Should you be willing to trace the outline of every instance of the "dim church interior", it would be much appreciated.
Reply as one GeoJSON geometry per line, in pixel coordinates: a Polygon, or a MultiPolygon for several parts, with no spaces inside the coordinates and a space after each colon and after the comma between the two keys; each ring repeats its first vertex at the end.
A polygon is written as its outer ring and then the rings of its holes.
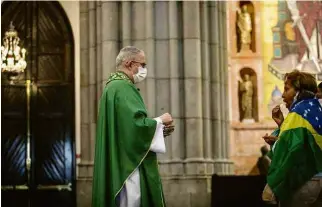
{"type": "MultiPolygon", "coordinates": [[[[11,82],[3,72],[1,81],[2,153],[2,206],[91,206],[91,185],[93,172],[97,105],[108,75],[115,70],[115,58],[122,46],[133,45],[146,51],[149,71],[147,80],[138,86],[152,118],[168,111],[175,117],[176,129],[172,136],[166,139],[167,153],[158,157],[167,206],[227,206],[228,203],[252,202],[260,206],[260,191],[266,179],[260,175],[256,165],[263,142],[259,137],[275,128],[268,116],[266,89],[272,86],[261,80],[267,76],[267,52],[273,43],[266,44],[264,29],[275,25],[262,26],[255,21],[265,22],[261,9],[282,8],[282,3],[271,4],[254,1],[208,2],[161,2],[157,1],[135,2],[88,1],[14,2],[1,2],[1,34],[3,38],[12,23],[20,39],[19,45],[26,49],[26,69],[11,82]],[[248,194],[239,187],[246,187],[250,189],[248,194]]],[[[280,91],[275,90],[273,94],[280,97],[280,91]]]]}

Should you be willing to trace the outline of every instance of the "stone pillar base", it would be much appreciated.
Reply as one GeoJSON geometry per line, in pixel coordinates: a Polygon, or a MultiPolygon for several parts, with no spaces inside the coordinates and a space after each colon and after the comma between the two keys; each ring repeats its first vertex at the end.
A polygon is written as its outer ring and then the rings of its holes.
{"type": "Polygon", "coordinates": [[[92,179],[90,178],[86,179],[78,179],[77,178],[76,189],[77,207],[88,207],[92,206],[92,179]]]}
{"type": "MultiPolygon", "coordinates": [[[[177,176],[166,177],[162,177],[163,189],[165,197],[166,207],[180,207],[184,206],[195,207],[209,207],[211,204],[211,176],[191,176],[193,177],[177,176]]],[[[91,206],[92,198],[92,179],[77,179],[77,207],[87,207],[91,206]]]]}
{"type": "MultiPolygon", "coordinates": [[[[229,175],[233,174],[233,162],[228,159],[214,159],[216,160],[211,160],[201,163],[162,163],[159,170],[162,172],[162,168],[168,169],[172,169],[171,171],[176,173],[172,174],[172,175],[161,173],[162,177],[163,188],[166,204],[169,207],[180,207],[184,206],[197,207],[207,207],[211,205],[211,180],[213,174],[222,175],[229,175]],[[182,172],[185,168],[191,173],[198,173],[194,175],[188,175],[182,172]],[[199,170],[190,171],[188,169],[192,170],[192,166],[199,170]],[[178,170],[183,174],[178,175],[178,170]],[[173,170],[178,167],[179,169],[173,170]]],[[[85,176],[77,178],[77,207],[86,207],[91,206],[92,196],[92,178],[89,176],[85,176]]],[[[82,171],[91,170],[91,165],[85,165],[80,167],[80,176],[86,173],[82,171]]]]}
{"type": "Polygon", "coordinates": [[[214,174],[223,175],[230,175],[234,174],[234,165],[233,161],[232,161],[228,159],[215,159],[214,162],[214,174]]]}
{"type": "Polygon", "coordinates": [[[187,177],[180,176],[176,177],[162,177],[163,189],[165,197],[166,207],[181,207],[185,206],[194,207],[209,207],[211,204],[211,176],[203,177],[187,177]]]}

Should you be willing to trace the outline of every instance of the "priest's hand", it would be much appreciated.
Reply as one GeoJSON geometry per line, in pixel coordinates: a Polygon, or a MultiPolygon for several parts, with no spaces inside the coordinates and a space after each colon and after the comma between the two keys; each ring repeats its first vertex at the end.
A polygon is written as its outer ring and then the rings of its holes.
{"type": "Polygon", "coordinates": [[[175,126],[174,128],[174,125],[165,125],[163,129],[163,133],[164,137],[170,136],[174,130],[175,126]]]}
{"type": "Polygon", "coordinates": [[[166,113],[164,114],[159,117],[162,121],[163,124],[167,126],[167,125],[171,125],[173,121],[172,116],[168,113],[166,113]]]}

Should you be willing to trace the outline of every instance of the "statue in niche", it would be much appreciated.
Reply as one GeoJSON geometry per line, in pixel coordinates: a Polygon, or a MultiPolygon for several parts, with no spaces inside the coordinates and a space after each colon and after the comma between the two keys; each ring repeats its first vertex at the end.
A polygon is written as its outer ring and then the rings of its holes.
{"type": "Polygon", "coordinates": [[[237,9],[238,16],[237,14],[237,24],[239,36],[238,43],[241,44],[237,46],[240,48],[242,49],[240,50],[250,50],[251,41],[252,41],[251,35],[252,29],[252,22],[250,13],[247,10],[247,5],[245,4],[240,8],[237,9]]]}
{"type": "Polygon", "coordinates": [[[249,74],[245,74],[244,76],[244,80],[239,80],[239,91],[241,94],[241,106],[242,122],[248,123],[252,123],[254,122],[253,111],[253,89],[254,87],[249,74]]]}

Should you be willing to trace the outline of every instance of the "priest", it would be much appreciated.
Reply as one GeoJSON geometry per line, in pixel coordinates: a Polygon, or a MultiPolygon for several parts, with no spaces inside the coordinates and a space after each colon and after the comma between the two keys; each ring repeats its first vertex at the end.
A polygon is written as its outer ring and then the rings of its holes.
{"type": "Polygon", "coordinates": [[[116,59],[116,65],[117,71],[111,74],[107,82],[100,100],[97,127],[95,153],[92,198],[92,207],[163,207],[165,205],[160,176],[158,170],[157,153],[166,153],[164,137],[170,135],[174,129],[172,117],[168,112],[154,119],[148,117],[147,111],[142,98],[135,84],[145,80],[147,73],[144,51],[132,46],[127,46],[120,51],[116,59]]]}

